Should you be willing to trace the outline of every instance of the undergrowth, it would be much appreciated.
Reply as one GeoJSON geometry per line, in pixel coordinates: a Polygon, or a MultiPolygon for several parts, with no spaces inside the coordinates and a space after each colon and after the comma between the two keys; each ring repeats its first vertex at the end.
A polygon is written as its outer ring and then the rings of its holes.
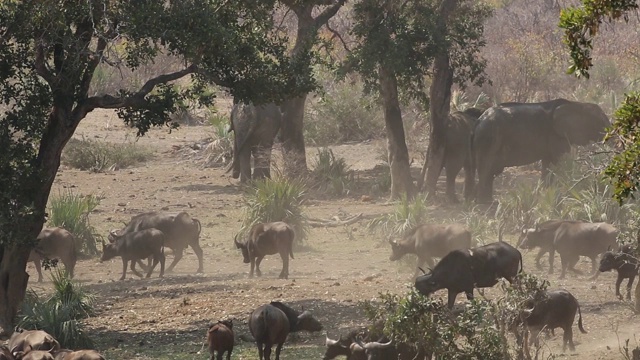
{"type": "Polygon", "coordinates": [[[103,240],[93,225],[90,224],[89,215],[99,204],[100,200],[98,196],[77,194],[70,190],[59,192],[57,196],[51,196],[49,204],[49,225],[55,227],[60,227],[65,229],[74,235],[76,250],[79,254],[86,256],[94,256],[98,255],[97,242],[103,240]]]}
{"type": "Polygon", "coordinates": [[[102,172],[108,170],[114,170],[128,167],[143,163],[152,158],[153,152],[149,149],[134,142],[112,143],[88,139],[71,139],[65,147],[61,157],[61,162],[73,168],[95,172],[102,172]]]}

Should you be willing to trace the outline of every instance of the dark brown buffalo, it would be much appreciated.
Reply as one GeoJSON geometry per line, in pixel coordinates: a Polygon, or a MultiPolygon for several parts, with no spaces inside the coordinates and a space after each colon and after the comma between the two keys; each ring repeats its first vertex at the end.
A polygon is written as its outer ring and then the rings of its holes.
{"type": "Polygon", "coordinates": [[[163,232],[166,236],[166,238],[164,246],[173,250],[174,258],[166,271],[171,272],[179,260],[182,258],[184,250],[189,246],[192,248],[198,258],[199,263],[197,273],[203,272],[203,252],[199,244],[199,239],[201,231],[201,224],[199,220],[191,217],[188,213],[182,212],[175,214],[166,214],[154,212],[148,212],[132,217],[128,225],[124,229],[111,231],[109,238],[111,240],[124,235],[146,229],[155,228],[163,232]]]}
{"type": "Polygon", "coordinates": [[[19,329],[12,335],[8,343],[9,350],[14,357],[21,359],[30,352],[38,350],[46,351],[52,353],[60,349],[59,343],[49,334],[41,330],[27,330],[19,329]]]}
{"type": "Polygon", "coordinates": [[[433,257],[441,258],[448,254],[450,251],[458,249],[467,249],[471,247],[471,233],[461,224],[427,224],[416,227],[409,232],[400,240],[389,240],[391,245],[392,253],[390,257],[390,261],[395,261],[410,253],[417,255],[416,274],[426,261],[428,268],[433,268],[434,264],[433,257]]]}
{"type": "Polygon", "coordinates": [[[631,299],[630,293],[634,280],[640,269],[640,264],[639,260],[630,254],[625,252],[619,252],[607,251],[602,256],[600,260],[599,269],[600,272],[604,272],[614,270],[617,272],[616,288],[616,294],[622,301],[623,297],[620,292],[620,285],[625,278],[628,279],[626,297],[627,299],[631,299]]]}
{"type": "Polygon", "coordinates": [[[230,360],[234,345],[235,339],[233,329],[233,324],[231,320],[222,320],[224,321],[219,321],[215,324],[211,325],[207,333],[207,342],[210,354],[211,354],[211,360],[214,360],[214,352],[217,352],[216,360],[222,360],[225,352],[227,353],[227,360],[230,360]]]}
{"type": "Polygon", "coordinates": [[[520,244],[522,248],[529,248],[540,247],[544,249],[550,249],[550,273],[553,269],[553,258],[556,251],[560,255],[562,266],[561,278],[565,277],[567,269],[578,272],[575,268],[580,256],[585,256],[590,258],[592,262],[592,274],[594,279],[598,277],[599,273],[596,266],[596,260],[599,254],[603,253],[611,247],[617,250],[618,246],[616,240],[618,233],[618,229],[612,225],[604,222],[594,223],[575,221],[552,220],[544,223],[544,226],[524,231],[520,244]]]}
{"type": "Polygon", "coordinates": [[[249,277],[253,277],[255,267],[256,276],[261,276],[260,263],[266,255],[280,254],[283,264],[279,278],[288,279],[289,271],[289,256],[294,259],[292,248],[295,236],[293,228],[285,222],[274,222],[270,223],[259,223],[253,226],[249,232],[248,239],[244,242],[239,242],[237,238],[233,240],[237,248],[241,249],[245,263],[251,264],[249,277]]]}
{"type": "Polygon", "coordinates": [[[559,290],[547,291],[545,295],[541,296],[541,300],[537,301],[530,300],[524,305],[528,308],[524,310],[524,320],[532,336],[529,340],[535,340],[536,346],[539,346],[538,337],[542,330],[552,330],[556,328],[562,328],[564,332],[563,337],[563,352],[568,344],[571,351],[575,350],[572,328],[576,312],[577,311],[579,315],[578,326],[582,333],[587,333],[583,327],[581,313],[579,304],[576,298],[569,292],[563,289],[559,290]]]}
{"type": "Polygon", "coordinates": [[[505,278],[511,283],[522,269],[522,256],[518,250],[505,242],[500,241],[468,250],[453,250],[448,254],[435,266],[431,272],[418,277],[415,282],[415,286],[420,293],[427,296],[438,290],[447,288],[448,292],[448,308],[453,308],[457,294],[464,292],[469,300],[473,299],[473,288],[493,287],[497,282],[499,278],[505,278]]]}
{"type": "Polygon", "coordinates": [[[120,280],[124,280],[126,276],[127,265],[130,261],[131,271],[137,276],[142,277],[142,274],[138,272],[135,268],[136,261],[153,257],[153,263],[149,268],[146,275],[148,279],[159,262],[160,264],[160,277],[162,278],[164,274],[165,262],[165,258],[163,250],[163,245],[166,239],[165,233],[157,229],[152,228],[131,233],[127,233],[118,237],[111,243],[107,244],[103,243],[103,253],[100,261],[106,261],[118,256],[122,257],[123,271],[120,280]]]}
{"type": "Polygon", "coordinates": [[[0,360],[15,360],[14,356],[11,353],[9,349],[5,346],[0,346],[0,360]]]}
{"type": "Polygon", "coordinates": [[[105,360],[105,357],[98,352],[94,350],[79,350],[75,351],[67,349],[62,349],[56,353],[54,360],[105,360]]]}
{"type": "Polygon", "coordinates": [[[254,310],[249,318],[249,329],[257,344],[260,360],[270,360],[271,351],[272,345],[277,345],[276,350],[276,360],[279,360],[280,353],[289,333],[300,331],[308,331],[313,332],[322,330],[322,325],[312,316],[310,312],[305,311],[301,314],[291,308],[280,302],[272,302],[269,304],[263,305],[254,310]]]}
{"type": "Polygon", "coordinates": [[[38,242],[36,246],[31,252],[28,260],[33,262],[38,273],[38,283],[43,281],[41,266],[42,259],[59,259],[64,265],[70,276],[74,277],[74,270],[77,260],[75,241],[73,235],[68,231],[62,228],[56,227],[51,228],[44,228],[40,233],[37,239],[38,242]]]}
{"type": "Polygon", "coordinates": [[[350,353],[349,360],[378,360],[397,359],[397,353],[393,347],[392,340],[384,343],[378,341],[366,342],[362,342],[360,339],[356,338],[354,342],[350,346],[350,353]]]}
{"type": "Polygon", "coordinates": [[[350,360],[361,359],[367,359],[367,351],[374,356],[381,356],[385,359],[412,360],[421,360],[425,359],[425,353],[422,351],[416,351],[414,347],[404,344],[389,344],[386,337],[380,336],[378,341],[372,342],[368,340],[371,334],[367,334],[362,341],[361,339],[365,332],[358,330],[350,332],[346,337],[341,336],[338,340],[330,339],[327,335],[325,343],[326,349],[322,360],[332,360],[339,356],[345,356],[350,360]],[[363,343],[371,345],[363,347],[363,343]]]}
{"type": "Polygon", "coordinates": [[[35,350],[36,351],[31,351],[19,359],[22,360],[55,360],[53,356],[49,351],[35,350]]]}

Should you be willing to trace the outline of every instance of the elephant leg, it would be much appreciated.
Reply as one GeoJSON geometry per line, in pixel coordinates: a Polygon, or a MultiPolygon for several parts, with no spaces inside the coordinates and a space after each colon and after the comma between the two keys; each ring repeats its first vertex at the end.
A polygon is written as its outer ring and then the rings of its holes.
{"type": "Polygon", "coordinates": [[[41,259],[39,258],[33,261],[36,270],[38,274],[38,282],[42,282],[43,280],[42,270],[41,265],[41,259]]]}
{"type": "Polygon", "coordinates": [[[463,166],[464,170],[465,177],[464,188],[464,197],[466,201],[471,201],[475,194],[475,168],[469,155],[469,157],[465,161],[463,166]]]}
{"type": "Polygon", "coordinates": [[[451,161],[446,164],[446,171],[445,169],[446,177],[446,193],[449,200],[453,203],[458,203],[459,201],[456,196],[455,183],[457,175],[463,167],[458,164],[451,164],[455,161],[451,161]]]}
{"type": "Polygon", "coordinates": [[[271,149],[271,145],[268,144],[264,146],[260,146],[256,147],[254,154],[254,173],[253,177],[256,179],[266,178],[270,178],[271,149]]]}
{"type": "Polygon", "coordinates": [[[240,180],[242,184],[250,180],[251,180],[251,150],[249,147],[245,147],[238,155],[238,163],[240,175],[240,180]]]}

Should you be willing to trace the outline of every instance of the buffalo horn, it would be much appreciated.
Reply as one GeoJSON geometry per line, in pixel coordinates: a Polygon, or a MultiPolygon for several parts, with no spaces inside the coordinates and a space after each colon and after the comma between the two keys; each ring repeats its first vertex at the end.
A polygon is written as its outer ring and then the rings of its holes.
{"type": "Polygon", "coordinates": [[[420,267],[417,268],[425,275],[427,274],[425,270],[420,267]]]}
{"type": "Polygon", "coordinates": [[[385,349],[390,347],[391,345],[392,347],[392,341],[390,341],[386,343],[374,342],[370,342],[365,344],[364,347],[366,349],[385,349]]]}
{"type": "Polygon", "coordinates": [[[338,342],[337,340],[333,340],[328,337],[328,333],[326,336],[326,345],[327,347],[331,346],[335,346],[338,342]]]}

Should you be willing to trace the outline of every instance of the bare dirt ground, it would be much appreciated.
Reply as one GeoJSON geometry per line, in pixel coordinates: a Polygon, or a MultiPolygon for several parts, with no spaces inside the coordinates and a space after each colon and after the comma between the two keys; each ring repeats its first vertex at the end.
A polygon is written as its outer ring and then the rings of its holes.
{"type": "MultiPolygon", "coordinates": [[[[70,187],[77,193],[102,195],[101,203],[91,217],[92,224],[105,236],[111,228],[120,228],[132,215],[151,210],[175,212],[183,210],[200,219],[203,226],[201,243],[204,250],[205,274],[195,274],[197,260],[190,248],[173,272],[159,280],[157,270],[150,279],[134,279],[130,273],[125,282],[117,281],[121,273],[120,259],[100,264],[97,259],[79,261],[75,277],[97,295],[97,316],[85,321],[88,331],[109,359],[208,359],[207,350],[202,348],[208,324],[223,318],[234,318],[236,334],[249,334],[245,322],[252,309],[271,300],[281,300],[298,309],[310,309],[325,326],[321,333],[295,335],[290,338],[283,351],[283,359],[320,359],[323,353],[325,332],[334,337],[366,322],[358,301],[375,299],[379,292],[404,293],[412,284],[413,268],[388,261],[390,249],[376,236],[369,233],[362,221],[346,228],[313,228],[305,248],[297,251],[291,265],[289,281],[276,279],[282,265],[278,256],[270,256],[263,263],[263,278],[248,279],[248,267],[233,245],[233,236],[239,228],[243,209],[242,194],[235,181],[221,169],[204,168],[181,150],[209,136],[213,131],[206,126],[193,126],[169,133],[164,129],[153,130],[138,142],[155,150],[155,159],[139,167],[100,173],[61,168],[52,195],[70,187]]],[[[577,352],[562,354],[562,330],[545,343],[545,351],[562,357],[586,359],[623,359],[618,347],[629,337],[631,345],[636,346],[635,334],[640,334],[640,326],[628,303],[617,300],[614,294],[615,274],[605,272],[595,283],[582,276],[571,274],[564,280],[534,269],[534,252],[525,254],[524,269],[548,278],[552,288],[566,288],[579,299],[587,335],[574,330],[577,352]]],[[[343,199],[323,200],[311,199],[307,214],[315,218],[329,218],[340,213],[374,216],[390,212],[393,205],[387,203],[385,198],[374,197],[373,202],[361,202],[360,194],[368,193],[365,185],[357,193],[343,199]]],[[[81,125],[75,136],[119,143],[135,137],[135,131],[125,127],[113,112],[93,112],[81,125]]],[[[335,151],[358,171],[370,170],[376,165],[378,154],[374,144],[336,146],[335,151]]],[[[235,359],[258,359],[254,344],[244,341],[233,354],[235,359]]],[[[446,216],[460,209],[449,204],[432,208],[433,217],[446,216]]],[[[33,288],[48,292],[51,282],[31,283],[33,288]]],[[[591,263],[582,260],[578,268],[588,272],[591,263]]],[[[515,235],[509,233],[505,239],[513,244],[516,240],[515,235]]],[[[498,289],[490,289],[487,296],[499,293],[498,289]]],[[[29,264],[29,271],[33,278],[36,270],[29,264]]],[[[308,156],[313,157],[316,151],[308,150],[308,156]]],[[[435,296],[447,296],[442,291],[435,296]]]]}

